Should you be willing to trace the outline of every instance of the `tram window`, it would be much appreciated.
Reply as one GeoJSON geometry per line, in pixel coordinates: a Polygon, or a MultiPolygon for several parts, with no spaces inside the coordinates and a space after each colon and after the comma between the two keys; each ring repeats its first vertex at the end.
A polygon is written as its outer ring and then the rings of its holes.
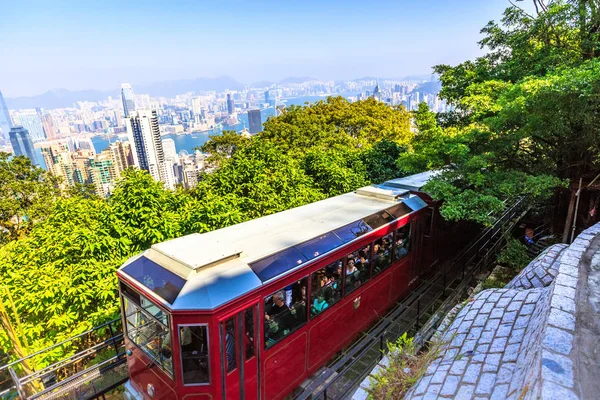
{"type": "Polygon", "coordinates": [[[395,219],[391,214],[386,211],[383,211],[376,213],[364,218],[365,223],[367,223],[371,228],[376,229],[382,226],[387,224],[395,219]]]}
{"type": "Polygon", "coordinates": [[[343,243],[341,239],[333,233],[330,232],[306,242],[296,246],[297,249],[309,260],[315,258],[332,250],[342,245],[343,243]]]}
{"type": "Polygon", "coordinates": [[[264,299],[265,307],[264,328],[265,344],[265,348],[269,348],[277,342],[291,333],[307,322],[307,286],[308,278],[304,278],[287,287],[282,288],[264,299]]]}
{"type": "Polygon", "coordinates": [[[393,215],[396,219],[397,219],[412,212],[412,210],[406,204],[402,203],[401,203],[387,209],[386,211],[393,215]]]}
{"type": "Polygon", "coordinates": [[[255,355],[254,334],[255,325],[254,321],[254,306],[246,310],[244,314],[244,337],[245,357],[247,361],[255,355]]]}
{"type": "Polygon", "coordinates": [[[344,226],[333,231],[344,243],[349,242],[367,233],[372,230],[363,220],[359,220],[344,226]]]}
{"type": "Polygon", "coordinates": [[[195,326],[185,325],[179,327],[179,337],[181,353],[182,371],[183,384],[205,384],[209,383],[209,368],[208,337],[207,326],[203,325],[195,326]]]}
{"type": "Polygon", "coordinates": [[[350,293],[368,281],[370,274],[370,259],[371,245],[368,245],[359,250],[348,254],[346,258],[345,279],[345,295],[350,293]]]}
{"type": "Polygon", "coordinates": [[[154,362],[172,376],[173,372],[171,334],[169,320],[167,316],[161,309],[154,305],[143,296],[139,295],[141,305],[137,305],[126,296],[122,296],[126,324],[125,329],[128,338],[150,357],[154,360],[154,362]]]}
{"type": "Polygon", "coordinates": [[[343,264],[343,260],[338,260],[317,271],[313,272],[311,276],[311,318],[316,316],[339,301],[342,296],[342,286],[343,264]]]}
{"type": "Polygon", "coordinates": [[[156,263],[145,257],[140,257],[124,267],[123,271],[142,284],[169,303],[172,304],[185,284],[186,280],[171,272],[156,263]]]}
{"type": "Polygon", "coordinates": [[[225,348],[226,352],[227,372],[229,373],[237,368],[236,343],[236,329],[235,316],[226,321],[225,326],[225,348]]]}
{"type": "Polygon", "coordinates": [[[306,257],[299,252],[295,247],[291,247],[276,254],[269,256],[251,264],[250,267],[256,273],[260,279],[264,282],[280,274],[296,267],[307,261],[306,257]]]}
{"type": "Polygon", "coordinates": [[[375,241],[373,248],[373,276],[378,274],[390,266],[392,262],[393,250],[393,232],[375,241]]]}
{"type": "Polygon", "coordinates": [[[407,224],[396,231],[396,239],[394,252],[395,256],[394,257],[394,261],[397,261],[405,257],[408,253],[410,249],[411,240],[410,239],[410,229],[411,225],[407,224]]]}

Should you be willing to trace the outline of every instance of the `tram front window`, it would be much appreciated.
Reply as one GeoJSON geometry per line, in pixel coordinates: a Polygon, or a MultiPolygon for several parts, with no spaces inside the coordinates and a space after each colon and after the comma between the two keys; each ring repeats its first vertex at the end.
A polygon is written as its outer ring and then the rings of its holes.
{"type": "Polygon", "coordinates": [[[136,298],[122,295],[126,324],[126,331],[127,337],[151,358],[151,359],[171,376],[173,376],[172,354],[171,333],[168,315],[148,300],[142,295],[132,296],[136,298]]]}

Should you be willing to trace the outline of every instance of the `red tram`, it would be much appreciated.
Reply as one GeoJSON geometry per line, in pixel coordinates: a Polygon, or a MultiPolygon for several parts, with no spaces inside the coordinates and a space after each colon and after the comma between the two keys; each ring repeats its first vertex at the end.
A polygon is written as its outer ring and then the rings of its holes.
{"type": "Polygon", "coordinates": [[[425,173],[363,188],[357,191],[204,234],[194,234],[158,244],[127,261],[118,272],[130,380],[126,385],[126,398],[134,399],[281,399],[292,391],[407,293],[435,261],[432,230],[436,210],[429,197],[419,191],[433,173],[425,173]]]}

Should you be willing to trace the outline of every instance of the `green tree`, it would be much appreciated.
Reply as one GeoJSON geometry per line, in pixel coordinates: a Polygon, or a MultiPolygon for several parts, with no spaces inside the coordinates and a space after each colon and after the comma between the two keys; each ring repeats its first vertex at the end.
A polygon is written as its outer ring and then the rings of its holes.
{"type": "Polygon", "coordinates": [[[29,158],[23,156],[13,157],[9,154],[0,152],[0,244],[22,237],[31,229],[34,224],[45,218],[54,201],[60,194],[56,188],[56,180],[42,169],[34,166],[29,158]]]}
{"type": "Polygon", "coordinates": [[[302,167],[313,180],[318,188],[329,197],[346,193],[369,184],[367,171],[361,159],[359,151],[349,149],[327,150],[315,148],[307,152],[302,161],[302,167]]]}

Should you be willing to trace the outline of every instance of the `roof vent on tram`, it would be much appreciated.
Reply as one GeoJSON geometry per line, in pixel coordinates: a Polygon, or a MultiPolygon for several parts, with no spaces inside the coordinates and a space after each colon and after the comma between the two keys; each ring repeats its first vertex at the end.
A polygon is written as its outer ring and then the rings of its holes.
{"type": "Polygon", "coordinates": [[[409,193],[409,191],[404,189],[395,188],[383,185],[373,185],[364,187],[357,190],[355,193],[362,196],[375,198],[383,200],[394,201],[409,193]]]}

